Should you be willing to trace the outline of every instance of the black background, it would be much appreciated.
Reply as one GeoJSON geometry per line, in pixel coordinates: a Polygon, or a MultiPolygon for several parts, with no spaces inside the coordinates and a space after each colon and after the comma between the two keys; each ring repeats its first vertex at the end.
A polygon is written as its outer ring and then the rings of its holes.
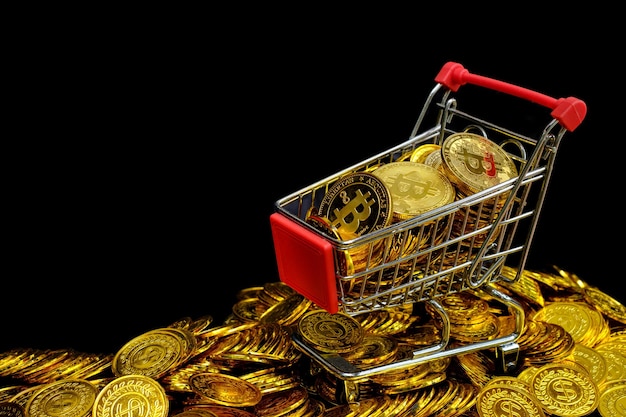
{"type": "Polygon", "coordinates": [[[485,30],[485,38],[467,39],[466,26],[442,25],[427,29],[415,22],[397,37],[372,23],[355,32],[329,33],[326,25],[296,22],[277,25],[258,23],[251,28],[242,23],[221,29],[170,31],[161,26],[120,37],[109,31],[85,40],[74,31],[53,39],[40,38],[13,66],[21,78],[9,117],[17,128],[10,136],[18,147],[4,156],[12,163],[5,179],[6,246],[2,293],[0,347],[71,348],[82,351],[115,353],[131,337],[182,318],[211,315],[217,323],[228,315],[239,290],[278,280],[269,223],[275,200],[362,159],[407,139],[439,69],[447,61],[457,61],[471,71],[558,97],[576,96],[586,102],[589,111],[581,126],[563,139],[527,267],[540,268],[558,265],[624,302],[622,189],[624,168],[622,122],[618,56],[585,41],[605,33],[576,32],[582,28],[571,22],[551,23],[556,30],[533,39],[499,39],[505,28],[485,30]]]}

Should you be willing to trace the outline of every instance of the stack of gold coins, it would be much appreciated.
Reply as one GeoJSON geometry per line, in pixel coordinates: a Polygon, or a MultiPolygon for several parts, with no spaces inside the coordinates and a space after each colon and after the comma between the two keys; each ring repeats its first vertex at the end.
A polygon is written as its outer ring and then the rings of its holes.
{"type": "MultiPolygon", "coordinates": [[[[512,158],[496,143],[481,135],[465,132],[461,132],[450,135],[444,140],[441,150],[442,163],[441,168],[446,175],[455,186],[457,191],[456,201],[502,183],[518,176],[518,170],[512,158]]],[[[452,236],[462,236],[489,226],[498,216],[508,196],[506,192],[470,207],[458,210],[455,214],[455,220],[452,227],[452,236]]],[[[482,246],[489,232],[483,232],[469,238],[463,243],[473,247],[482,246]]],[[[498,233],[493,233],[494,240],[498,233]]]]}
{"type": "MultiPolygon", "coordinates": [[[[357,172],[344,176],[334,183],[332,187],[328,189],[318,208],[312,207],[308,210],[306,221],[333,238],[346,242],[383,228],[389,225],[392,221],[392,201],[390,193],[383,182],[371,173],[363,172],[357,172]]],[[[385,242],[383,238],[359,245],[341,252],[344,259],[340,260],[340,273],[345,276],[368,270],[382,263],[385,242]]]]}
{"type": "MultiPolygon", "coordinates": [[[[491,310],[487,301],[476,296],[467,291],[453,294],[449,294],[441,299],[441,303],[446,311],[450,321],[450,337],[462,342],[473,342],[491,340],[498,336],[501,325],[497,317],[491,310]]],[[[432,311],[433,316],[438,313],[432,311]]],[[[430,310],[430,304],[426,305],[430,310]]]]}
{"type": "MultiPolygon", "coordinates": [[[[223,323],[214,323],[210,315],[194,319],[187,317],[160,328],[150,330],[124,344],[116,354],[92,354],[74,351],[21,348],[0,353],[0,416],[23,417],[49,416],[110,417],[137,415],[156,417],[314,417],[347,416],[488,417],[507,415],[542,417],[623,417],[626,398],[626,306],[579,277],[557,268],[554,272],[524,270],[516,283],[503,280],[486,284],[518,301],[525,312],[519,337],[515,338],[515,361],[504,371],[499,350],[480,347],[480,343],[490,339],[498,326],[498,336],[510,334],[513,315],[502,301],[477,288],[437,298],[449,322],[449,348],[466,348],[448,357],[434,352],[431,359],[417,364],[409,360],[444,340],[442,315],[428,303],[416,303],[362,312],[354,316],[328,313],[298,297],[278,280],[241,290],[235,298],[256,303],[256,308],[247,306],[243,315],[236,307],[223,323]],[[335,364],[348,371],[347,377],[332,371],[335,364]],[[356,371],[372,369],[383,365],[378,372],[356,375],[356,371]],[[310,358],[310,348],[318,352],[310,358]],[[301,342],[294,342],[297,333],[301,342]]],[[[506,266],[503,277],[514,277],[518,271],[506,266]]]]}

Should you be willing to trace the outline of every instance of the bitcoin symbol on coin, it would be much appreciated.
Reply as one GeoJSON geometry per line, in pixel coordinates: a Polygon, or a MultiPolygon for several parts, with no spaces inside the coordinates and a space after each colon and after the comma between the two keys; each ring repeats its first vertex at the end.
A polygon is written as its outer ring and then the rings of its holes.
{"type": "Polygon", "coordinates": [[[345,205],[342,209],[336,208],[333,211],[335,218],[331,225],[342,231],[345,231],[349,233],[356,233],[360,223],[368,219],[372,212],[371,206],[376,202],[373,200],[367,200],[371,195],[369,191],[364,195],[359,188],[356,192],[356,197],[351,199],[347,195],[347,193],[339,193],[345,205]]]}
{"type": "Polygon", "coordinates": [[[392,194],[396,194],[400,196],[410,196],[417,199],[421,199],[428,195],[437,195],[437,190],[432,187],[432,182],[415,180],[407,177],[403,175],[399,175],[391,188],[392,194]]]}
{"type": "Polygon", "coordinates": [[[318,215],[327,218],[332,226],[337,229],[340,235],[360,236],[366,233],[386,227],[391,221],[391,198],[389,190],[380,179],[369,173],[353,173],[345,176],[336,182],[326,193],[319,206],[318,215]]]}
{"type": "Polygon", "coordinates": [[[517,176],[517,168],[513,160],[503,148],[486,138],[472,133],[463,132],[450,135],[444,141],[441,151],[444,169],[452,182],[463,190],[464,194],[478,192],[517,176]]]}
{"type": "Polygon", "coordinates": [[[494,155],[488,152],[485,152],[484,155],[481,155],[470,152],[465,148],[463,148],[461,154],[466,166],[467,170],[474,174],[478,175],[485,174],[489,177],[494,177],[497,171],[495,162],[494,155]]]}

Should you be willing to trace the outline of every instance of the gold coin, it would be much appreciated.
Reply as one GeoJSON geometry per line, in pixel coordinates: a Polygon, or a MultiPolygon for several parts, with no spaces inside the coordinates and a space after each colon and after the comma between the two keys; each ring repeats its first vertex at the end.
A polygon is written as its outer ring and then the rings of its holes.
{"type": "Polygon", "coordinates": [[[475,406],[480,417],[503,416],[516,415],[522,417],[545,417],[545,414],[540,404],[532,393],[515,385],[497,384],[488,384],[479,391],[475,406]]]}
{"type": "Polygon", "coordinates": [[[152,378],[142,375],[125,375],[112,380],[103,387],[97,396],[94,403],[92,413],[92,417],[113,417],[137,415],[144,417],[167,417],[169,410],[169,402],[164,389],[157,381],[152,378]]]}
{"type": "Polygon", "coordinates": [[[312,302],[299,293],[295,293],[290,296],[268,308],[259,318],[259,323],[277,323],[285,325],[289,325],[293,323],[308,309],[312,302]]]}
{"type": "Polygon", "coordinates": [[[392,220],[392,199],[389,191],[383,182],[377,177],[369,173],[360,172],[346,175],[334,183],[325,194],[318,209],[318,215],[327,218],[330,222],[330,226],[336,228],[341,235],[347,234],[359,236],[388,226],[392,220]]]}
{"type": "Polygon", "coordinates": [[[394,358],[398,348],[397,340],[391,336],[379,334],[366,334],[360,343],[355,346],[351,351],[345,354],[346,359],[355,364],[379,364],[388,363],[390,359],[394,358]]]}
{"type": "Polygon", "coordinates": [[[626,379],[626,356],[616,351],[606,349],[602,348],[602,343],[597,346],[593,348],[604,357],[608,367],[607,372],[606,381],[609,382],[613,381],[626,379]]]}
{"type": "Polygon", "coordinates": [[[207,314],[192,321],[189,325],[188,331],[189,330],[195,335],[201,334],[203,331],[207,330],[214,320],[212,315],[207,314]]]}
{"type": "Polygon", "coordinates": [[[270,417],[284,415],[288,415],[301,407],[305,404],[309,397],[307,389],[301,385],[296,387],[289,389],[263,395],[262,399],[254,406],[255,415],[259,417],[267,416],[270,417]]]}
{"type": "Polygon", "coordinates": [[[597,410],[602,417],[622,417],[626,416],[626,379],[617,381],[613,381],[603,386],[601,390],[600,398],[597,410]]]}
{"type": "Polygon", "coordinates": [[[201,404],[197,404],[184,409],[186,410],[195,411],[200,410],[207,411],[211,413],[217,417],[256,417],[256,415],[250,412],[245,410],[232,407],[217,405],[201,404]]]}
{"type": "Polygon", "coordinates": [[[187,354],[186,346],[188,342],[177,329],[171,328],[164,328],[147,332],[130,340],[118,351],[113,360],[112,365],[112,370],[115,376],[132,375],[143,375],[154,378],[158,378],[174,367],[178,365],[187,354]]]}
{"type": "Polygon", "coordinates": [[[584,345],[580,343],[576,343],[573,352],[573,358],[575,362],[579,364],[589,372],[595,384],[598,385],[605,381],[608,373],[608,367],[605,358],[595,349],[584,345]]]}
{"type": "Polygon", "coordinates": [[[532,391],[544,409],[549,413],[554,415],[575,417],[588,415],[596,409],[599,399],[599,391],[588,372],[582,372],[571,366],[558,363],[550,363],[540,367],[532,379],[531,383],[532,391]]]}
{"type": "Polygon", "coordinates": [[[218,415],[209,410],[197,409],[191,409],[187,410],[184,410],[180,412],[173,415],[171,416],[174,417],[219,417],[218,415]]]}
{"type": "Polygon", "coordinates": [[[421,163],[425,163],[426,159],[431,153],[436,152],[440,152],[441,146],[437,144],[427,143],[428,144],[423,144],[417,147],[410,155],[409,161],[421,163]]]}
{"type": "Polygon", "coordinates": [[[372,416],[372,412],[378,409],[382,409],[380,402],[381,400],[377,398],[369,398],[361,401],[336,405],[326,409],[323,415],[325,417],[345,417],[368,416],[372,416]]]}
{"type": "Polygon", "coordinates": [[[232,305],[231,310],[235,317],[236,317],[243,322],[257,322],[262,312],[259,312],[259,306],[261,305],[258,298],[246,298],[236,302],[232,305]]]}
{"type": "Polygon", "coordinates": [[[32,394],[25,407],[25,411],[29,417],[47,417],[51,416],[60,417],[80,417],[87,416],[92,409],[98,390],[96,386],[90,382],[85,380],[60,380],[58,381],[46,384],[39,390],[32,394]]]}
{"type": "Polygon", "coordinates": [[[0,403],[0,417],[26,417],[25,411],[23,406],[19,404],[11,402],[5,401],[0,403]]]}
{"type": "Polygon", "coordinates": [[[41,389],[41,385],[34,385],[24,389],[19,392],[9,399],[10,402],[19,404],[25,408],[28,401],[32,396],[35,392],[41,389]]]}
{"type": "Polygon", "coordinates": [[[478,192],[499,184],[518,175],[517,169],[511,157],[496,143],[482,136],[473,133],[461,132],[449,136],[444,140],[441,151],[444,169],[448,172],[450,181],[469,194],[478,192]]]}
{"type": "Polygon", "coordinates": [[[189,378],[189,385],[192,390],[203,398],[215,404],[227,406],[242,407],[254,406],[260,401],[262,394],[259,388],[255,385],[238,377],[226,374],[222,374],[211,372],[202,372],[193,374],[189,378]]]}
{"type": "Polygon", "coordinates": [[[305,340],[314,345],[320,350],[327,352],[343,353],[352,349],[362,341],[364,336],[362,328],[356,319],[343,313],[338,313],[332,314],[324,310],[314,310],[305,314],[298,323],[298,332],[305,340]]]}
{"type": "Polygon", "coordinates": [[[583,291],[585,298],[593,305],[608,317],[621,323],[626,325],[626,306],[607,294],[595,287],[590,286],[586,286],[583,291]]]}
{"type": "Polygon", "coordinates": [[[455,197],[455,190],[446,176],[433,167],[417,162],[404,161],[385,164],[373,171],[373,175],[379,177],[390,191],[393,204],[393,213],[401,221],[427,212],[438,207],[451,203],[455,197]]]}
{"type": "Polygon", "coordinates": [[[587,335],[594,332],[594,320],[590,308],[586,303],[578,302],[553,302],[547,304],[533,315],[533,320],[542,321],[559,325],[569,333],[577,343],[584,340],[587,335]]]}

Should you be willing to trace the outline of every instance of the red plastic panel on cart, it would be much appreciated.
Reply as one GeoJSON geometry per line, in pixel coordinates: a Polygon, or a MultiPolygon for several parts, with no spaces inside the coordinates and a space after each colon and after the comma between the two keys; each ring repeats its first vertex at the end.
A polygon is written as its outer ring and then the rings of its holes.
{"type": "Polygon", "coordinates": [[[329,242],[279,213],[275,213],[270,216],[270,222],[275,249],[279,276],[280,280],[319,306],[333,314],[338,312],[338,301],[335,278],[333,248],[329,242]]]}

